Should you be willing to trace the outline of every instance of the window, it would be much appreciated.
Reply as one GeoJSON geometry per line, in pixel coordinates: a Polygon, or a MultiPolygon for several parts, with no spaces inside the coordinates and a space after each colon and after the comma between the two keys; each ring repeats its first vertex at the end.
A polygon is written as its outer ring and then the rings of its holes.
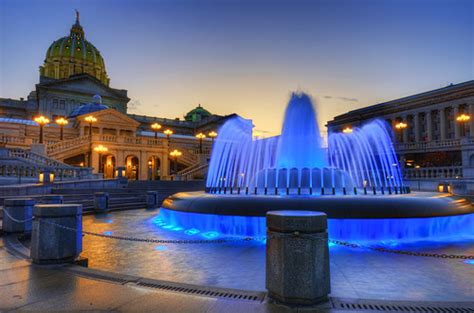
{"type": "Polygon", "coordinates": [[[65,108],[65,100],[60,100],[59,103],[59,109],[64,110],[65,108]]]}
{"type": "Polygon", "coordinates": [[[53,99],[53,109],[58,109],[58,105],[59,101],[58,99],[53,99]]]}

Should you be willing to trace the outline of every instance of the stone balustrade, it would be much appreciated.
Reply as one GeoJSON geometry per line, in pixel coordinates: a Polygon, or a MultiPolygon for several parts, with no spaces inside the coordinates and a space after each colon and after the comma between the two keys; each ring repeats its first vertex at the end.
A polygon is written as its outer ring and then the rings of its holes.
{"type": "Polygon", "coordinates": [[[463,177],[463,170],[462,166],[454,166],[450,167],[436,167],[414,168],[405,168],[403,171],[403,177],[406,179],[422,179],[445,178],[450,178],[454,179],[463,177]]]}
{"type": "Polygon", "coordinates": [[[394,145],[397,151],[416,150],[421,150],[438,149],[442,148],[443,149],[448,149],[450,148],[455,149],[459,149],[461,145],[461,140],[457,139],[453,139],[449,140],[441,140],[425,142],[400,143],[394,145]]]}

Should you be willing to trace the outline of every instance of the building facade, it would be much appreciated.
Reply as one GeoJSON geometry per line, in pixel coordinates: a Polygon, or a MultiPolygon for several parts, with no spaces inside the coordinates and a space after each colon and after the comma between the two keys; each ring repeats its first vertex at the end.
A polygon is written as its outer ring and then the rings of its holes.
{"type": "MultiPolygon", "coordinates": [[[[79,21],[79,13],[76,11],[76,20],[70,31],[69,35],[54,41],[47,50],[44,62],[40,69],[39,82],[26,99],[10,99],[0,98],[0,146],[10,150],[11,155],[22,154],[14,149],[40,152],[46,158],[76,167],[91,167],[106,178],[115,177],[117,167],[125,167],[127,176],[131,179],[168,179],[178,176],[192,178],[205,176],[212,143],[211,137],[200,141],[194,136],[199,133],[207,134],[217,131],[218,127],[236,114],[224,116],[215,115],[206,110],[200,105],[186,114],[183,119],[171,119],[127,113],[127,90],[112,88],[106,71],[105,62],[100,52],[93,44],[86,40],[85,33],[79,21]],[[31,119],[37,116],[44,116],[51,122],[42,128],[31,119]],[[68,119],[68,124],[62,127],[54,122],[59,116],[68,119]],[[182,154],[178,157],[170,157],[170,151],[179,150],[182,154]],[[162,128],[155,133],[151,126],[158,123],[162,128]],[[91,116],[97,121],[93,123],[86,122],[86,118],[91,116]],[[38,149],[41,128],[43,129],[42,143],[38,149]],[[105,147],[107,151],[98,152],[97,147],[105,147]],[[164,135],[163,130],[170,130],[172,134],[164,135]],[[199,150],[199,141],[203,146],[199,150]]],[[[2,173],[16,172],[14,169],[3,169],[2,173]]]]}
{"type": "Polygon", "coordinates": [[[327,124],[329,133],[341,131],[345,128],[357,127],[377,118],[386,120],[393,130],[395,146],[399,159],[405,181],[416,189],[437,190],[440,184],[456,185],[459,192],[470,192],[470,180],[474,181],[474,81],[468,81],[463,83],[452,85],[442,88],[362,108],[337,116],[327,124]]]}

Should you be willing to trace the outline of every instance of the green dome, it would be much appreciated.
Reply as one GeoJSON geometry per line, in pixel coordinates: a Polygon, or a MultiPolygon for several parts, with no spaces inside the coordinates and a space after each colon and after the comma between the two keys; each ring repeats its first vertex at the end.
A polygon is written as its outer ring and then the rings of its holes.
{"type": "Polygon", "coordinates": [[[199,104],[198,107],[197,107],[189,112],[185,115],[185,120],[194,122],[199,121],[212,115],[210,112],[205,109],[199,104]]]}
{"type": "Polygon", "coordinates": [[[91,43],[85,39],[84,31],[79,22],[79,13],[77,12],[76,22],[71,28],[69,36],[63,37],[53,42],[47,50],[44,64],[40,69],[40,75],[57,79],[67,78],[72,75],[77,74],[86,73],[96,78],[106,85],[110,83],[105,68],[105,63],[98,49],[91,43]]]}

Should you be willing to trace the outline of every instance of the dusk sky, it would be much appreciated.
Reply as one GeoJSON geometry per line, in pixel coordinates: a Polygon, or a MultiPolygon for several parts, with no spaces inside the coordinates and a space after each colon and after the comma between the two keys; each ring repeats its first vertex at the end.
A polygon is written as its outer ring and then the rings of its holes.
{"type": "Polygon", "coordinates": [[[112,87],[128,90],[131,101],[130,112],[171,118],[180,117],[199,103],[214,114],[236,113],[254,120],[257,129],[279,134],[285,106],[291,91],[298,90],[309,92],[317,102],[321,126],[338,114],[363,106],[474,79],[474,0],[427,1],[386,1],[382,0],[368,1],[290,1],[238,0],[194,1],[176,0],[164,1],[124,0],[52,1],[0,0],[0,97],[18,98],[27,96],[39,79],[38,68],[43,62],[47,48],[54,40],[67,35],[75,19],[74,8],[79,10],[86,38],[100,50],[105,60],[112,87]]]}

